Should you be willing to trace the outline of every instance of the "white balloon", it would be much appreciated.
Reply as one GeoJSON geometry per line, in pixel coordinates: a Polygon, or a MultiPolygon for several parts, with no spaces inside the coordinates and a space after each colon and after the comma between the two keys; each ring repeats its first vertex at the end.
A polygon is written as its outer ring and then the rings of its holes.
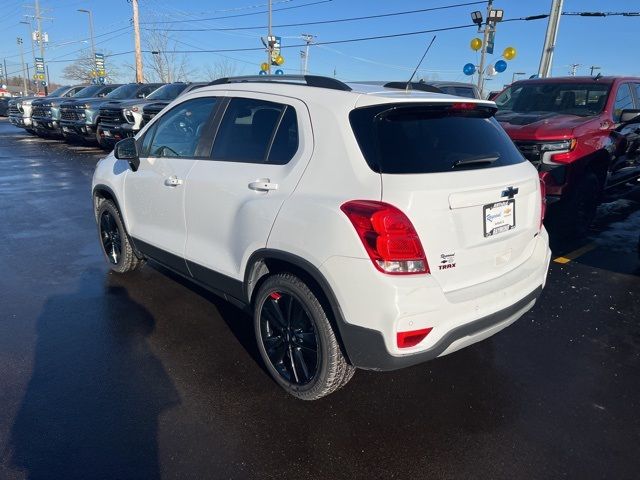
{"type": "Polygon", "coordinates": [[[486,74],[489,76],[494,76],[498,73],[497,72],[494,65],[492,64],[488,66],[486,70],[486,74]]]}

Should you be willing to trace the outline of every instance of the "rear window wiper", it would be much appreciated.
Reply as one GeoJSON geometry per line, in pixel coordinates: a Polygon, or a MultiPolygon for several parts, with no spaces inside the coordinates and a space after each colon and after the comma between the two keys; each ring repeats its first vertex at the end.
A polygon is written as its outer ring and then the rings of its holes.
{"type": "Polygon", "coordinates": [[[481,155],[470,157],[453,162],[452,168],[455,168],[469,166],[475,166],[492,164],[500,158],[500,154],[481,155]]]}

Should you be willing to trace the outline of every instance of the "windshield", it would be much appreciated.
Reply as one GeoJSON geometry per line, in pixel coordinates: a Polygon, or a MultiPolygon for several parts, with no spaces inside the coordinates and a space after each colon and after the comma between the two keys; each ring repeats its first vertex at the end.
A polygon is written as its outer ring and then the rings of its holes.
{"type": "Polygon", "coordinates": [[[51,97],[60,97],[64,95],[64,94],[69,88],[68,86],[64,86],[58,88],[52,92],[50,92],[48,96],[51,97]]]}
{"type": "Polygon", "coordinates": [[[84,88],[74,94],[73,97],[80,98],[84,98],[93,97],[95,93],[96,93],[103,87],[99,85],[92,85],[84,88]]]}
{"type": "Polygon", "coordinates": [[[187,86],[187,84],[182,84],[178,83],[176,84],[168,84],[161,87],[146,97],[147,99],[152,100],[172,100],[176,98],[187,86]]]}
{"type": "Polygon", "coordinates": [[[495,98],[495,102],[500,112],[508,111],[517,113],[544,112],[582,116],[591,116],[601,113],[605,105],[611,85],[593,82],[583,83],[550,83],[536,82],[532,83],[516,84],[508,88],[495,98]]]}
{"type": "Polygon", "coordinates": [[[128,85],[123,85],[117,88],[107,95],[105,98],[120,100],[123,99],[129,99],[134,98],[137,91],[139,87],[137,84],[126,84],[128,85]]]}

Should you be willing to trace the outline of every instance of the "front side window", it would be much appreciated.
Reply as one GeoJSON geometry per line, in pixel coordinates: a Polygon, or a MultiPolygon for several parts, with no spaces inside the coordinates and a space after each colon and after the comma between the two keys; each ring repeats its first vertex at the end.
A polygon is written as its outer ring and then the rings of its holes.
{"type": "Polygon", "coordinates": [[[617,93],[615,102],[614,107],[613,118],[617,123],[620,119],[623,110],[628,109],[634,109],[633,99],[630,88],[629,89],[629,84],[622,84],[619,88],[617,93]]]}
{"type": "Polygon", "coordinates": [[[212,156],[213,160],[236,162],[285,164],[291,159],[298,147],[298,138],[297,119],[294,108],[286,105],[256,99],[234,98],[229,103],[219,128],[213,147],[212,156]]]}
{"type": "Polygon", "coordinates": [[[163,115],[156,122],[146,133],[142,141],[142,155],[150,157],[163,157],[192,158],[196,156],[196,150],[202,136],[217,102],[217,97],[206,97],[190,100],[179,104],[163,115]]]}

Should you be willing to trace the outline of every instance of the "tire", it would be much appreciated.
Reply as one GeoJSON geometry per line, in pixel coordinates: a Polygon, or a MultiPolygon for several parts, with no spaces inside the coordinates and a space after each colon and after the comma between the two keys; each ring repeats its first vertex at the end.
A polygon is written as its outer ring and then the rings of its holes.
{"type": "Polygon", "coordinates": [[[264,363],[275,381],[290,394],[302,400],[316,400],[334,392],[348,383],[356,369],[348,363],[342,352],[325,310],[315,294],[302,280],[291,274],[284,273],[271,276],[264,282],[257,292],[254,303],[254,325],[257,344],[264,363]]]}
{"type": "Polygon", "coordinates": [[[600,187],[597,176],[592,173],[587,173],[580,179],[572,190],[555,205],[549,212],[549,228],[551,233],[562,238],[573,239],[579,239],[586,236],[595,217],[596,211],[599,204],[600,192],[600,187]]]}
{"type": "Polygon", "coordinates": [[[104,255],[112,271],[119,273],[125,273],[135,270],[143,264],[144,260],[138,257],[134,251],[118,210],[114,203],[109,200],[101,199],[96,209],[96,216],[101,248],[104,255]]]}

